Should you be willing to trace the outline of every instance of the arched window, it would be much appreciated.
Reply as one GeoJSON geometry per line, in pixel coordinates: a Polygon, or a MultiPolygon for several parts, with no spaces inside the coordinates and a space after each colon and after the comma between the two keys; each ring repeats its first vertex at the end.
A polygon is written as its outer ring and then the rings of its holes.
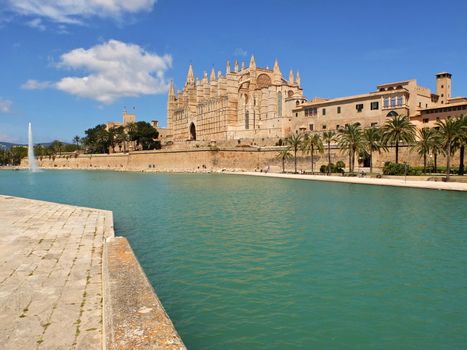
{"type": "Polygon", "coordinates": [[[388,113],[387,116],[388,117],[394,117],[398,115],[398,113],[394,111],[392,111],[388,113]]]}
{"type": "Polygon", "coordinates": [[[191,122],[190,127],[190,139],[191,141],[195,141],[196,139],[196,128],[193,122],[192,124],[191,122]]]}
{"type": "Polygon", "coordinates": [[[282,116],[282,93],[280,92],[278,92],[278,116],[282,116]]]}

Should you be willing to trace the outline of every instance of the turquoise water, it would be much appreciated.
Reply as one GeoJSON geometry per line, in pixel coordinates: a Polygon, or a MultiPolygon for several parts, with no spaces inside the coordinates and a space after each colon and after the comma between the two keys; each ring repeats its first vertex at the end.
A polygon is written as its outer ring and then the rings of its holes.
{"type": "Polygon", "coordinates": [[[188,349],[467,349],[467,194],[450,192],[224,175],[182,175],[70,171],[49,171],[38,173],[0,171],[0,193],[113,210],[117,234],[126,235],[188,349]]]}

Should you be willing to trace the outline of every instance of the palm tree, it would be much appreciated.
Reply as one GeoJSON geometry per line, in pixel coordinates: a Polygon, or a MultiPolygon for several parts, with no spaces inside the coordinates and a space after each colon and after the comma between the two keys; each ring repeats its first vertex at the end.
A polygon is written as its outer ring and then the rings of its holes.
{"type": "Polygon", "coordinates": [[[330,154],[330,146],[331,142],[335,141],[335,135],[336,135],[334,131],[327,131],[323,133],[323,142],[327,144],[328,154],[328,162],[327,173],[329,176],[330,172],[331,157],[330,154]]]}
{"type": "Polygon", "coordinates": [[[346,124],[344,128],[339,129],[338,133],[337,138],[338,145],[341,150],[348,150],[349,154],[350,168],[350,172],[354,172],[355,160],[355,153],[359,151],[364,150],[364,142],[362,138],[362,132],[361,128],[360,123],[355,123],[351,124],[346,124]]]}
{"type": "Polygon", "coordinates": [[[365,151],[369,154],[370,160],[370,173],[372,173],[373,163],[372,154],[376,151],[380,153],[381,149],[385,149],[385,146],[381,142],[382,137],[381,128],[371,127],[363,130],[363,140],[365,144],[365,151]]]}
{"type": "Polygon", "coordinates": [[[311,159],[311,172],[313,175],[314,171],[314,156],[315,150],[319,152],[319,153],[323,153],[324,152],[324,148],[323,143],[319,134],[317,133],[313,133],[315,134],[307,134],[305,137],[302,147],[302,151],[307,152],[305,153],[310,153],[311,159]]]}
{"type": "Polygon", "coordinates": [[[434,163],[433,164],[433,172],[437,174],[437,161],[438,155],[444,153],[443,146],[442,147],[441,137],[438,130],[435,128],[432,129],[433,133],[431,149],[433,155],[433,159],[434,163]]]}
{"type": "Polygon", "coordinates": [[[427,156],[433,148],[435,133],[433,129],[427,128],[423,128],[418,131],[418,139],[413,147],[414,151],[415,149],[419,155],[423,157],[423,162],[424,166],[423,173],[426,174],[427,160],[427,156]]]}
{"type": "Polygon", "coordinates": [[[285,161],[286,159],[290,159],[292,156],[292,154],[290,153],[288,148],[282,148],[284,149],[280,150],[276,157],[281,159],[282,163],[282,173],[285,173],[285,161]]]}
{"type": "Polygon", "coordinates": [[[456,119],[449,118],[443,121],[438,121],[436,124],[439,129],[438,129],[441,141],[442,146],[446,155],[446,163],[447,161],[446,170],[446,181],[449,181],[450,175],[450,168],[451,164],[450,164],[454,141],[458,133],[458,124],[456,119]]]}
{"type": "Polygon", "coordinates": [[[409,144],[413,143],[415,140],[415,126],[411,123],[409,118],[405,116],[396,115],[386,122],[383,128],[383,140],[386,145],[391,144],[395,144],[396,150],[396,157],[395,162],[398,163],[399,159],[399,145],[401,142],[409,144]]]}
{"type": "Polygon", "coordinates": [[[458,132],[456,137],[454,143],[456,149],[459,149],[460,154],[459,157],[459,170],[458,174],[460,175],[464,175],[465,170],[464,163],[465,147],[467,144],[467,115],[463,115],[459,117],[458,117],[457,121],[458,125],[458,132]]]}
{"type": "Polygon", "coordinates": [[[303,135],[301,134],[293,134],[287,138],[286,139],[286,144],[288,144],[288,151],[293,150],[294,154],[294,172],[297,173],[297,152],[300,148],[303,140],[303,135]]]}
{"type": "Polygon", "coordinates": [[[80,147],[80,143],[81,139],[78,135],[74,137],[73,140],[74,144],[76,145],[76,149],[79,149],[80,147]]]}

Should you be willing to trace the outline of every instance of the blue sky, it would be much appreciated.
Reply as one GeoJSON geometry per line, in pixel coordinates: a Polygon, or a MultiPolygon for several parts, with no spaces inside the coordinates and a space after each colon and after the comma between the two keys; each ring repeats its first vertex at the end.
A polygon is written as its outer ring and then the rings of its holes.
{"type": "Polygon", "coordinates": [[[159,120],[163,126],[166,122],[166,94],[168,82],[173,79],[177,89],[183,86],[189,63],[193,64],[196,76],[202,76],[204,70],[224,70],[226,59],[248,62],[251,54],[255,55],[258,66],[272,66],[276,57],[286,78],[291,68],[300,71],[305,96],[336,97],[373,91],[377,84],[415,78],[422,85],[434,89],[434,73],[447,70],[453,74],[453,96],[467,96],[467,1],[415,1],[249,0],[226,1],[220,0],[83,0],[75,3],[50,0],[0,0],[0,78],[0,141],[26,142],[27,122],[32,121],[36,142],[46,142],[55,139],[70,141],[74,135],[83,135],[85,129],[110,120],[120,120],[125,105],[131,112],[135,108],[138,120],[159,120]]]}

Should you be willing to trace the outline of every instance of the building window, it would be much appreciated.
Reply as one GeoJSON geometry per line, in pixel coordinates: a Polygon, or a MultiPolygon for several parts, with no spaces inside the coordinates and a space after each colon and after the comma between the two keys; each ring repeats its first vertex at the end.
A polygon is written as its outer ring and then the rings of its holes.
{"type": "Polygon", "coordinates": [[[423,123],[428,123],[429,119],[428,118],[424,118],[423,121],[423,123]]]}
{"type": "Polygon", "coordinates": [[[314,125],[313,124],[309,124],[309,130],[312,131],[314,130],[314,125]]]}
{"type": "Polygon", "coordinates": [[[278,92],[278,116],[282,116],[282,93],[280,92],[278,92]]]}
{"type": "Polygon", "coordinates": [[[328,127],[326,125],[322,125],[322,129],[324,130],[328,127]]]}
{"type": "Polygon", "coordinates": [[[336,125],[336,130],[339,130],[340,126],[341,125],[336,125]]]}
{"type": "Polygon", "coordinates": [[[315,108],[306,108],[305,111],[305,116],[311,116],[316,115],[317,111],[317,109],[315,108]]]}
{"type": "Polygon", "coordinates": [[[384,108],[388,108],[389,106],[389,99],[390,98],[386,97],[384,99],[384,108]]]}
{"type": "Polygon", "coordinates": [[[361,112],[363,109],[363,104],[356,104],[356,108],[357,112],[361,112]]]}
{"type": "Polygon", "coordinates": [[[376,127],[378,123],[377,122],[373,122],[372,124],[371,122],[371,127],[376,127]]]}
{"type": "Polygon", "coordinates": [[[370,109],[373,110],[378,110],[379,108],[379,102],[371,102],[370,109]]]}
{"type": "Polygon", "coordinates": [[[422,105],[421,104],[423,103],[419,102],[419,106],[421,109],[422,105]]]}
{"type": "Polygon", "coordinates": [[[249,111],[246,111],[245,114],[245,129],[249,129],[249,111]]]}
{"type": "Polygon", "coordinates": [[[324,107],[322,110],[322,114],[323,116],[326,115],[326,110],[324,107]]]}
{"type": "Polygon", "coordinates": [[[397,99],[397,104],[398,106],[402,106],[403,102],[403,96],[398,96],[397,99]]]}
{"type": "Polygon", "coordinates": [[[395,97],[391,97],[390,102],[390,104],[391,108],[395,107],[396,103],[396,99],[395,97]]]}
{"type": "Polygon", "coordinates": [[[341,112],[341,108],[339,105],[337,108],[337,113],[340,114],[341,112]]]}
{"type": "Polygon", "coordinates": [[[295,116],[298,117],[298,113],[295,113],[295,116]]]}

